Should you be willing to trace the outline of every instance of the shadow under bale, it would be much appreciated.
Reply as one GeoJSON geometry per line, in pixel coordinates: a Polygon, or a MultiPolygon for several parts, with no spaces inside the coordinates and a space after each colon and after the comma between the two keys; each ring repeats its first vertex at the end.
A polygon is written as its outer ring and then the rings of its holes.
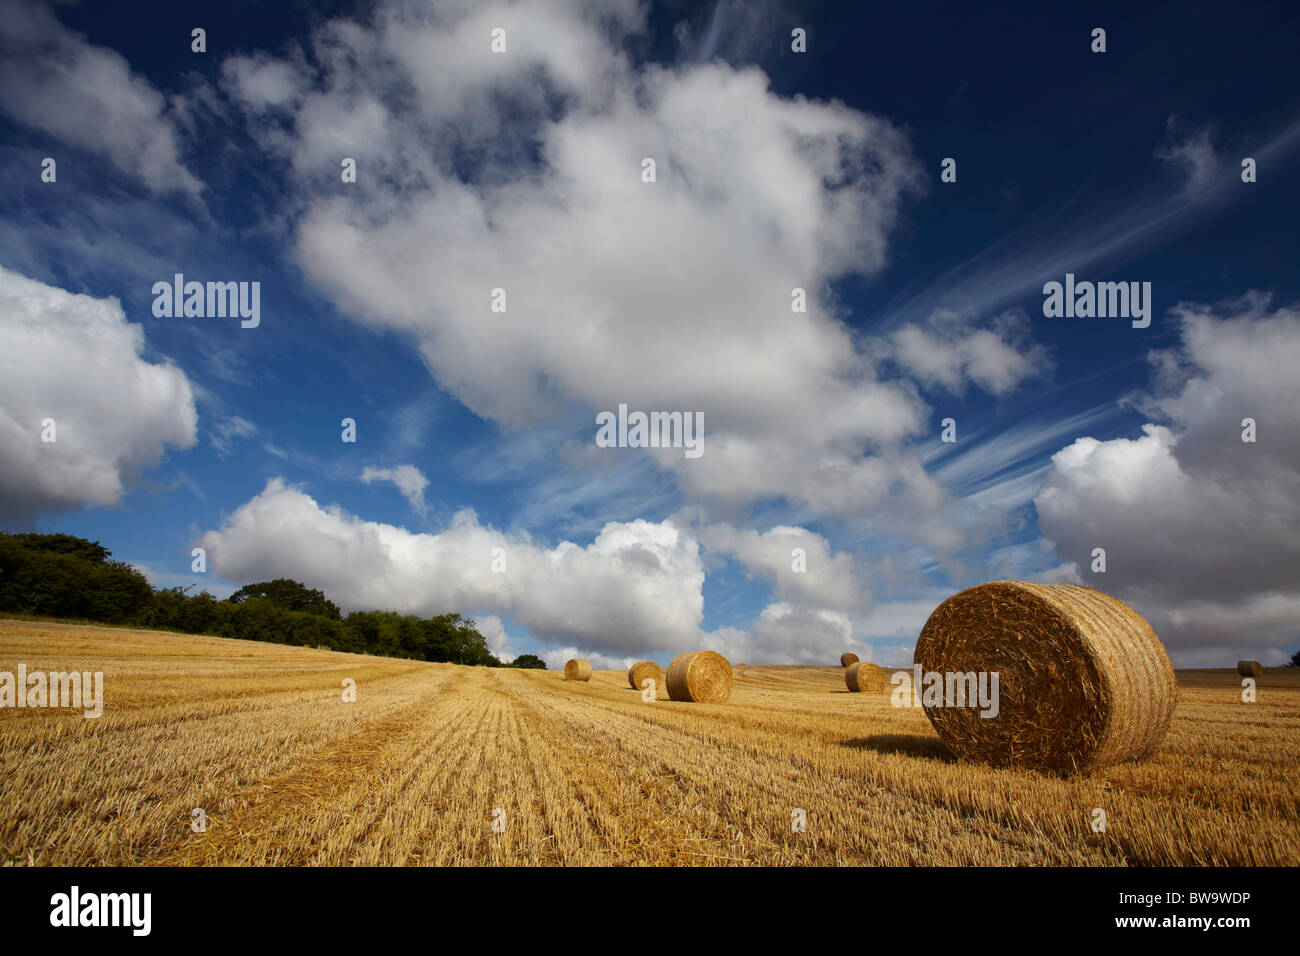
{"type": "Polygon", "coordinates": [[[911,756],[937,759],[950,763],[956,761],[956,757],[952,754],[939,738],[918,735],[896,734],[880,734],[862,738],[856,738],[845,741],[844,746],[856,749],[868,749],[884,754],[903,754],[911,756]]]}

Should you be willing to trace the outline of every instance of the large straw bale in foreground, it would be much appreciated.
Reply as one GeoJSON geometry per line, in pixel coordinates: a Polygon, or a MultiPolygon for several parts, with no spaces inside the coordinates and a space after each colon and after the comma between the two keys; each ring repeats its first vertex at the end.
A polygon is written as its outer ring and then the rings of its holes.
{"type": "Polygon", "coordinates": [[[1092,588],[1000,580],[967,589],[946,600],[929,616],[916,645],[914,659],[924,672],[957,673],[996,672],[999,676],[999,711],[996,717],[982,717],[978,706],[931,706],[922,698],[928,718],[951,751],[962,758],[1068,774],[1150,756],[1164,738],[1177,696],[1174,672],[1163,646],[1146,621],[1129,606],[1092,588]]]}
{"type": "Polygon", "coordinates": [[[849,665],[845,673],[846,685],[851,692],[877,692],[885,690],[888,685],[888,681],[885,672],[876,664],[869,662],[855,662],[849,665]]]}
{"type": "Polygon", "coordinates": [[[1251,660],[1243,660],[1237,662],[1237,675],[1257,678],[1263,676],[1263,668],[1260,662],[1251,660]]]}
{"type": "Polygon", "coordinates": [[[666,675],[666,682],[669,695],[673,701],[689,701],[705,703],[719,703],[728,699],[732,689],[732,669],[728,661],[716,652],[706,650],[680,654],[671,662],[666,675]]]}
{"type": "Polygon", "coordinates": [[[655,681],[656,694],[663,691],[665,684],[663,671],[658,664],[652,661],[644,660],[636,663],[629,669],[628,674],[629,683],[632,688],[638,690],[643,690],[642,683],[647,677],[655,681]]]}
{"type": "Polygon", "coordinates": [[[859,661],[859,656],[851,652],[846,652],[841,655],[840,662],[840,666],[846,668],[859,661]]]}
{"type": "Polygon", "coordinates": [[[565,663],[564,669],[565,679],[569,681],[587,681],[591,678],[592,669],[589,661],[582,659],[571,659],[565,663]]]}

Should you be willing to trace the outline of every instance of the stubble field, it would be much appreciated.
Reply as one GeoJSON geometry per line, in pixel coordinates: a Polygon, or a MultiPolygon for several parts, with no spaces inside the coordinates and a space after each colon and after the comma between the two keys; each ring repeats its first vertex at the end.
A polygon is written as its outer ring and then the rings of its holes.
{"type": "Polygon", "coordinates": [[[721,705],[642,700],[621,671],[597,671],[589,683],[566,683],[559,672],[459,667],[203,637],[60,624],[0,621],[0,669],[103,671],[106,701],[102,717],[87,720],[78,709],[0,709],[0,853],[9,865],[1139,865],[1300,865],[1300,669],[1268,670],[1260,680],[1257,703],[1241,703],[1240,679],[1231,671],[1179,671],[1179,701],[1167,739],[1153,759],[1070,780],[954,762],[919,709],[892,707],[888,694],[849,694],[839,667],[737,667],[733,697],[721,705]],[[342,700],[345,677],[356,681],[356,703],[342,700]],[[206,830],[191,829],[193,809],[203,809],[206,830]],[[1094,832],[1095,809],[1105,810],[1105,832],[1094,832]],[[807,818],[804,833],[791,827],[797,809],[807,818]]]}

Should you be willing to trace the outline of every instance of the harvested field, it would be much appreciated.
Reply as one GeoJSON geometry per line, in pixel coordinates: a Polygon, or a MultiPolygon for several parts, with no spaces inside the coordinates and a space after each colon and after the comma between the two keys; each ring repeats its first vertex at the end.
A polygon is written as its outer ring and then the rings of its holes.
{"type": "Polygon", "coordinates": [[[1152,758],[1069,779],[953,761],[920,709],[892,707],[890,694],[852,694],[839,667],[744,667],[726,703],[642,702],[623,671],[595,671],[587,683],[567,683],[561,672],[459,667],[211,638],[81,626],[0,621],[0,670],[103,670],[107,700],[100,719],[55,709],[0,709],[0,854],[11,864],[673,865],[1300,865],[1300,669],[1264,671],[1255,704],[1242,704],[1235,670],[1179,672],[1179,700],[1168,735],[1152,758]],[[1106,809],[1108,829],[1093,834],[1089,820],[1094,807],[1106,809]],[[807,832],[791,832],[792,809],[807,811],[807,832]],[[191,809],[207,813],[206,832],[191,832],[191,809]],[[341,701],[341,681],[356,680],[356,703],[341,701]],[[505,832],[491,831],[495,808],[505,810],[505,832]]]}

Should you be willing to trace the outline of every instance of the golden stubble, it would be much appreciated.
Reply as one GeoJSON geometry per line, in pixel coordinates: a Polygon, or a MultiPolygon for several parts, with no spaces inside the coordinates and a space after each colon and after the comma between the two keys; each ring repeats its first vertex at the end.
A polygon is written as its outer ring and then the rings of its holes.
{"type": "Polygon", "coordinates": [[[956,761],[946,752],[920,709],[892,707],[890,693],[849,693],[838,667],[744,667],[725,704],[643,700],[623,671],[594,671],[588,683],[565,682],[563,673],[463,667],[147,631],[0,621],[0,669],[104,671],[105,713],[97,720],[57,709],[0,711],[0,852],[7,864],[66,865],[1298,865],[1300,857],[1300,670],[1265,671],[1255,704],[1240,702],[1240,679],[1230,670],[1179,673],[1179,702],[1166,739],[1151,758],[1070,779],[956,761]],[[343,702],[343,679],[356,681],[356,703],[343,702]],[[205,833],[190,829],[194,807],[206,814],[205,833]],[[806,832],[792,832],[794,810],[806,811],[806,832]],[[1106,811],[1106,831],[1091,828],[1096,808],[1106,811]]]}

